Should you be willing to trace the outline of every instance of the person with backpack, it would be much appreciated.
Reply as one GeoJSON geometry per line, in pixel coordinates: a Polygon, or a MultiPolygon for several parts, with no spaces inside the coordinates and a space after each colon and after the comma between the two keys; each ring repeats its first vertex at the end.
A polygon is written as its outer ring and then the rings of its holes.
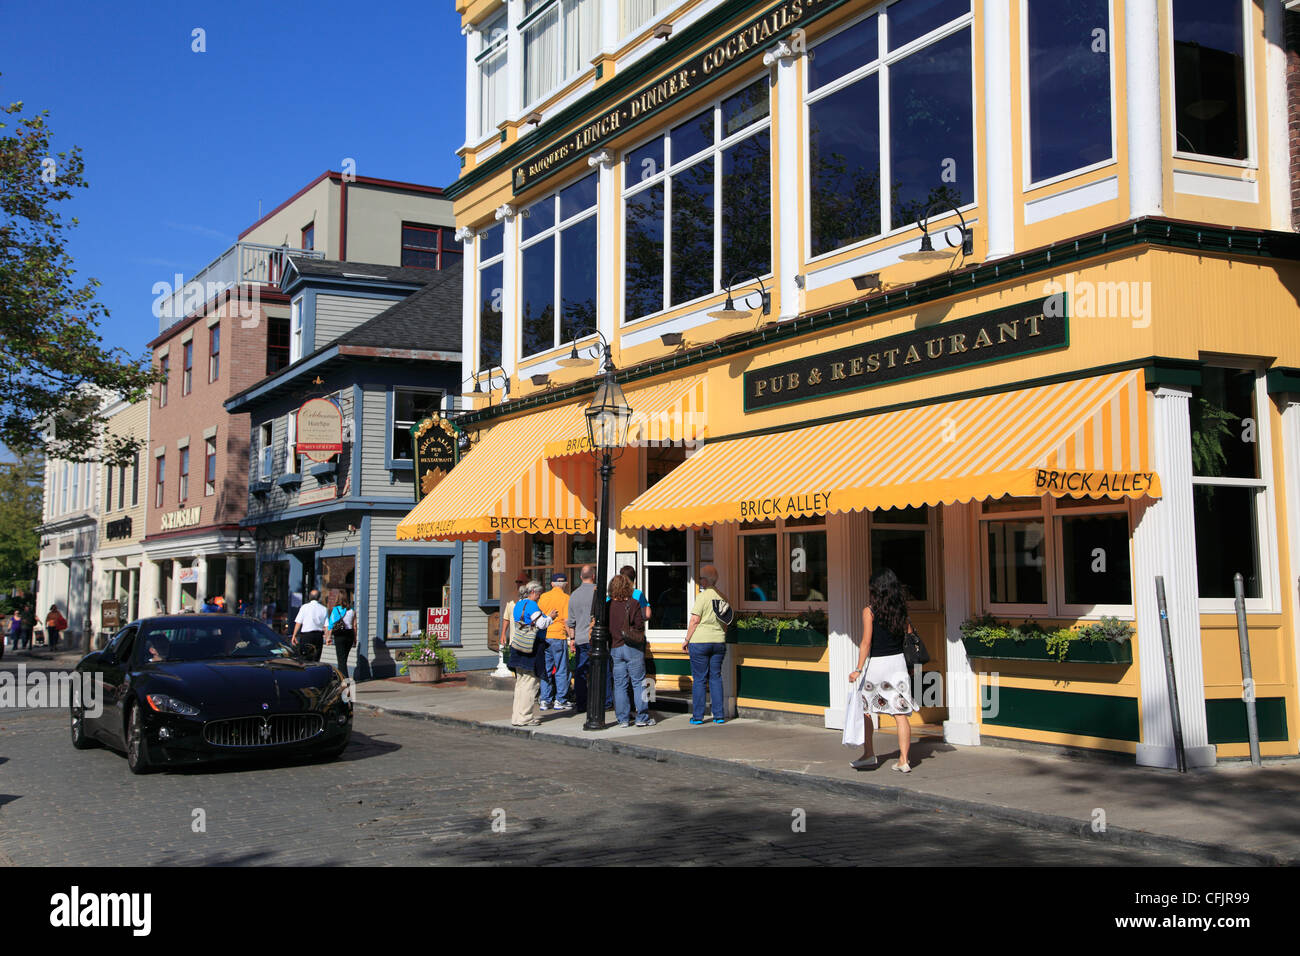
{"type": "Polygon", "coordinates": [[[541,680],[545,667],[546,630],[554,622],[541,611],[537,600],[543,593],[542,585],[537,580],[530,580],[521,590],[521,598],[513,605],[509,665],[516,675],[512,720],[512,726],[538,726],[541,722],[538,709],[541,680]]]}
{"type": "Polygon", "coordinates": [[[725,702],[723,694],[722,667],[726,649],[725,641],[726,629],[734,620],[734,612],[728,603],[716,589],[718,570],[714,565],[704,565],[698,572],[699,593],[693,606],[683,650],[689,653],[692,679],[692,725],[703,725],[706,690],[710,698],[713,723],[725,724],[725,702]]]}
{"type": "Polygon", "coordinates": [[[610,653],[613,677],[615,714],[620,727],[630,727],[632,706],[636,707],[636,727],[648,727],[657,723],[649,714],[643,689],[645,677],[645,620],[640,603],[634,596],[632,582],[621,572],[612,578],[608,586],[609,602],[607,606],[610,653]]]}

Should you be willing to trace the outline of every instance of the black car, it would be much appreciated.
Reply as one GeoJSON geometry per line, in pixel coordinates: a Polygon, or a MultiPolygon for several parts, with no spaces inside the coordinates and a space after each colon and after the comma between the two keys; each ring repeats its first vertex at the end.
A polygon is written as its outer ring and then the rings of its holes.
{"type": "Polygon", "coordinates": [[[340,755],[349,743],[353,710],[342,672],[328,664],[305,661],[282,637],[257,620],[226,614],[187,614],[147,618],[127,625],[101,650],[87,655],[77,664],[78,685],[84,689],[70,711],[73,747],[84,750],[98,741],[125,752],[131,772],[218,759],[270,755],[340,755]]]}

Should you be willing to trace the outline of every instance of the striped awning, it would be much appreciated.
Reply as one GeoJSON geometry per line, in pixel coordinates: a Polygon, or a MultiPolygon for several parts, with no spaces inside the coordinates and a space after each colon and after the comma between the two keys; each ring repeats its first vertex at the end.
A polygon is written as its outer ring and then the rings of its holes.
{"type": "Polygon", "coordinates": [[[884,508],[899,508],[1012,496],[1044,495],[1103,498],[1159,497],[1160,483],[1150,466],[1146,396],[1141,369],[853,418],[775,433],[711,442],[622,510],[622,528],[670,528],[884,508]]]}
{"type": "Polygon", "coordinates": [[[542,458],[539,436],[568,433],[583,416],[583,405],[569,404],[500,422],[484,433],[478,443],[396,527],[397,539],[488,540],[503,532],[561,533],[572,534],[593,532],[595,527],[593,509],[597,490],[595,464],[589,456],[552,461],[542,458]]]}
{"type": "MultiPolygon", "coordinates": [[[[632,412],[628,438],[629,445],[680,445],[702,439],[705,433],[705,383],[702,375],[686,381],[676,380],[627,391],[625,395],[632,412]]],[[[589,453],[591,446],[584,414],[570,432],[552,438],[545,444],[544,455],[548,460],[589,453]]]]}

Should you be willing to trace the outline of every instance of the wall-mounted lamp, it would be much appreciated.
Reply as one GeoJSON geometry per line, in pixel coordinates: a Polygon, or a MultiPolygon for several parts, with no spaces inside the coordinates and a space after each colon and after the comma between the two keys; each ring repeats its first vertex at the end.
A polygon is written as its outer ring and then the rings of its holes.
{"type": "Polygon", "coordinates": [[[543,386],[548,385],[550,381],[550,377],[549,373],[538,373],[530,376],[531,383],[535,386],[543,386]]]}
{"type": "Polygon", "coordinates": [[[542,120],[542,112],[535,110],[527,114],[524,118],[525,123],[535,126],[538,126],[542,120]]]}
{"type": "Polygon", "coordinates": [[[952,258],[952,254],[934,250],[928,227],[932,214],[936,211],[950,211],[958,217],[959,225],[944,230],[944,239],[950,248],[961,248],[963,257],[970,256],[973,250],[973,232],[966,224],[964,218],[956,206],[946,203],[936,203],[927,209],[925,215],[919,222],[922,232],[921,246],[918,251],[902,254],[900,258],[907,261],[926,261],[947,260],[952,258]],[[955,242],[947,236],[950,229],[959,229],[959,241],[955,242]]]}
{"type": "Polygon", "coordinates": [[[663,345],[673,347],[681,347],[684,343],[684,334],[680,332],[670,332],[661,334],[660,338],[663,345]]]}
{"type": "Polygon", "coordinates": [[[743,273],[738,273],[724,286],[727,294],[723,309],[708,313],[709,318],[717,320],[736,320],[741,319],[748,320],[751,316],[746,312],[742,312],[735,307],[732,290],[739,283],[747,284],[751,282],[757,284],[758,288],[745,296],[743,300],[749,309],[755,308],[748,305],[748,298],[754,294],[760,295],[762,315],[769,315],[771,311],[771,296],[762,280],[756,275],[747,276],[743,273]]]}
{"type": "Polygon", "coordinates": [[[473,383],[472,391],[462,393],[462,397],[469,399],[476,399],[488,394],[490,403],[492,391],[499,388],[503,391],[502,401],[505,402],[509,398],[510,381],[503,368],[499,367],[490,367],[482,378],[477,373],[471,376],[473,383]],[[486,394],[482,386],[482,382],[486,382],[487,388],[486,394]]]}
{"type": "Polygon", "coordinates": [[[653,38],[666,40],[672,35],[673,29],[672,23],[668,22],[663,22],[655,26],[653,38]]]}
{"type": "Polygon", "coordinates": [[[852,281],[856,289],[860,291],[874,290],[878,290],[882,287],[879,273],[870,273],[863,275],[853,277],[852,281]]]}
{"type": "Polygon", "coordinates": [[[589,357],[583,357],[577,347],[576,342],[571,346],[571,351],[568,357],[557,361],[557,365],[564,368],[579,368],[588,366],[593,362],[598,362],[603,358],[607,363],[610,357],[610,345],[598,328],[595,333],[599,340],[583,352],[589,350],[589,357]]]}

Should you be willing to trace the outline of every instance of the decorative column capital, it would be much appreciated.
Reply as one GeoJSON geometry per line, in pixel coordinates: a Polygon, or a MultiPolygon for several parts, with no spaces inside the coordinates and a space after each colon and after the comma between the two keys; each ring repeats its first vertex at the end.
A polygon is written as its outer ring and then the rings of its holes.
{"type": "Polygon", "coordinates": [[[518,210],[513,206],[509,204],[504,204],[495,209],[495,220],[499,221],[513,219],[516,215],[518,210]]]}
{"type": "Polygon", "coordinates": [[[773,48],[764,54],[763,61],[764,65],[769,67],[778,62],[783,66],[789,65],[799,54],[783,39],[773,48]]]}
{"type": "Polygon", "coordinates": [[[614,155],[608,150],[602,150],[588,157],[588,167],[602,166],[608,168],[613,166],[615,161],[614,155]]]}
{"type": "Polygon", "coordinates": [[[476,230],[470,227],[460,227],[456,229],[454,236],[455,240],[462,243],[473,239],[477,234],[476,230]]]}

